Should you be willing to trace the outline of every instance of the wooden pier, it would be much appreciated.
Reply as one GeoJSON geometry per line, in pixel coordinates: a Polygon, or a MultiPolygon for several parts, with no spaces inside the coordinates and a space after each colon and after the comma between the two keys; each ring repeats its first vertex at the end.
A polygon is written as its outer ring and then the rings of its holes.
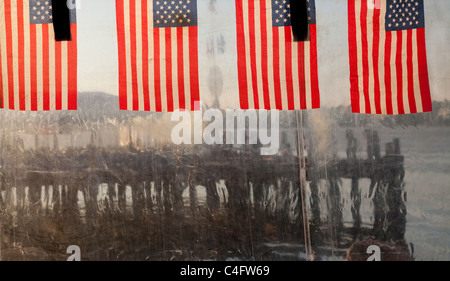
{"type": "MultiPolygon", "coordinates": [[[[268,259],[275,257],[262,253],[264,242],[275,240],[303,241],[300,190],[300,158],[292,155],[260,156],[258,151],[248,145],[239,151],[227,145],[215,145],[202,152],[182,151],[177,147],[166,147],[145,151],[126,149],[107,150],[93,146],[81,149],[53,150],[49,149],[20,151],[2,143],[0,151],[0,188],[1,248],[12,248],[16,242],[22,245],[38,245],[52,254],[49,259],[59,259],[67,244],[81,244],[92,249],[86,256],[91,259],[167,259],[224,258],[227,254],[268,259]],[[141,247],[142,252],[128,252],[133,245],[141,247]],[[205,245],[215,245],[214,253],[205,245]],[[95,246],[99,239],[103,246],[95,246]],[[201,186],[205,193],[199,192],[201,186]]],[[[349,233],[353,240],[368,236],[381,240],[400,241],[404,239],[406,210],[403,179],[405,175],[399,140],[395,139],[384,146],[386,155],[382,156],[377,131],[366,130],[367,148],[367,159],[356,158],[356,140],[350,129],[347,133],[348,146],[346,159],[330,159],[324,164],[315,161],[313,145],[306,147],[308,154],[305,159],[305,180],[309,185],[309,223],[312,228],[313,246],[321,243],[321,229],[325,223],[334,227],[333,239],[342,247],[347,247],[341,233],[349,233]],[[360,217],[361,191],[359,180],[363,178],[370,179],[369,191],[374,207],[374,222],[370,229],[364,229],[360,217]],[[340,191],[342,178],[351,179],[351,191],[353,228],[344,229],[340,191]],[[327,184],[329,216],[326,222],[322,221],[318,190],[320,184],[327,184]]]]}

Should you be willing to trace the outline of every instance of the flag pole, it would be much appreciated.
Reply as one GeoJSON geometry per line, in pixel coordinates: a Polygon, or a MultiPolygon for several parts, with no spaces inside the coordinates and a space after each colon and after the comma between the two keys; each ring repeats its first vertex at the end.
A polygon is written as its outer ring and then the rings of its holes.
{"type": "Polygon", "coordinates": [[[297,138],[299,166],[300,191],[303,226],[306,259],[312,261],[313,257],[311,246],[311,243],[308,210],[306,204],[307,203],[306,196],[306,164],[304,152],[304,143],[303,118],[303,114],[301,110],[296,110],[297,138]]]}

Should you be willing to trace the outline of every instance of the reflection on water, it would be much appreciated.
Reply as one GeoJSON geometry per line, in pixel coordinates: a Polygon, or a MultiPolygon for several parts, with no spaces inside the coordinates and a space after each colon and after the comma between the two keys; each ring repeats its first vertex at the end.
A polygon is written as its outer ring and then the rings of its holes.
{"type": "Polygon", "coordinates": [[[81,124],[66,123],[67,116],[46,116],[45,122],[32,130],[26,126],[28,115],[0,115],[1,124],[11,124],[11,129],[1,131],[0,162],[0,260],[42,259],[47,260],[65,260],[65,249],[70,245],[80,246],[84,260],[98,260],[326,260],[367,259],[366,248],[371,245],[379,245],[382,250],[382,259],[405,260],[445,260],[449,258],[447,233],[450,229],[448,218],[450,151],[448,144],[450,128],[429,126],[414,127],[386,126],[379,117],[365,117],[357,120],[334,116],[332,111],[320,110],[304,113],[304,141],[306,173],[302,175],[302,159],[297,157],[297,126],[294,113],[282,113],[280,136],[284,150],[274,156],[260,156],[255,146],[174,146],[157,139],[158,129],[148,129],[155,117],[129,116],[120,120],[87,116],[74,112],[71,120],[86,118],[81,124]],[[302,199],[300,188],[303,179],[307,198],[302,199]],[[313,253],[307,254],[310,245],[313,253]]]}

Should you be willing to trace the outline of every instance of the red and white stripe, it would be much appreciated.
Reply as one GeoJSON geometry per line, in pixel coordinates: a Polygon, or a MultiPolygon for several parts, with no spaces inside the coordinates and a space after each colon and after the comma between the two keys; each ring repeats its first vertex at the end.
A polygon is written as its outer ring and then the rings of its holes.
{"type": "Polygon", "coordinates": [[[0,6],[0,107],[15,110],[43,111],[50,110],[77,110],[77,45],[76,24],[71,24],[72,41],[56,42],[54,38],[53,24],[30,24],[29,7],[29,0],[3,0],[0,6]]]}
{"type": "Polygon", "coordinates": [[[306,42],[294,42],[293,39],[291,26],[281,27],[272,27],[272,0],[236,0],[237,36],[238,68],[240,103],[241,109],[269,109],[288,110],[320,108],[320,102],[317,65],[317,37],[315,24],[310,24],[310,34],[311,40],[306,42]]]}
{"type": "Polygon", "coordinates": [[[369,9],[367,0],[348,0],[350,67],[351,97],[352,111],[356,113],[381,114],[401,114],[432,111],[427,65],[425,38],[425,28],[385,32],[386,0],[380,0],[381,9],[369,9]]]}
{"type": "Polygon", "coordinates": [[[121,110],[169,112],[179,109],[194,110],[194,103],[199,100],[198,55],[198,45],[197,41],[198,33],[197,26],[166,28],[153,28],[153,1],[145,0],[116,0],[116,7],[119,59],[119,97],[121,110]]]}

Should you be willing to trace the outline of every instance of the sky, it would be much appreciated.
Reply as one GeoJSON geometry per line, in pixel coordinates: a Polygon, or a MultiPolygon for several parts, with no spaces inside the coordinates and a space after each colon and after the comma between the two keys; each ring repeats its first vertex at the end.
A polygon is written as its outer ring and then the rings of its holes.
{"type": "MultiPolygon", "coordinates": [[[[78,87],[80,92],[102,92],[118,96],[118,67],[115,10],[115,0],[78,0],[77,14],[78,36],[78,87]]],[[[206,105],[211,105],[213,101],[213,96],[208,87],[208,80],[212,69],[219,69],[223,77],[223,89],[218,93],[221,107],[238,107],[238,97],[236,43],[236,28],[234,15],[235,13],[234,0],[197,0],[198,4],[199,40],[199,72],[201,99],[206,105]],[[216,39],[222,35],[225,42],[225,52],[211,58],[205,55],[208,41],[216,39]],[[209,8],[212,1],[216,6],[216,13],[211,13],[209,8]]],[[[319,86],[321,98],[321,106],[326,107],[350,104],[350,95],[347,24],[347,0],[316,0],[318,43],[319,86]]],[[[450,9],[450,0],[425,0],[425,22],[428,66],[432,100],[438,101],[450,99],[450,66],[450,18],[447,13],[450,9]]]]}

